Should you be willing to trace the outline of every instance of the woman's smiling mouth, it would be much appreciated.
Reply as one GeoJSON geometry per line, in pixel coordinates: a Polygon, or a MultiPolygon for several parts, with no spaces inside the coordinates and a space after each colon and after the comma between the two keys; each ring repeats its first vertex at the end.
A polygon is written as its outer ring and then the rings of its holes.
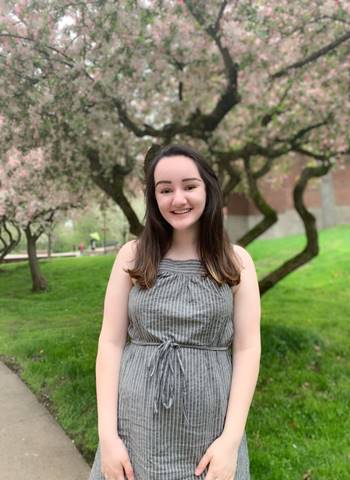
{"type": "Polygon", "coordinates": [[[188,213],[193,209],[191,208],[184,210],[172,211],[172,213],[178,215],[182,215],[188,213]]]}

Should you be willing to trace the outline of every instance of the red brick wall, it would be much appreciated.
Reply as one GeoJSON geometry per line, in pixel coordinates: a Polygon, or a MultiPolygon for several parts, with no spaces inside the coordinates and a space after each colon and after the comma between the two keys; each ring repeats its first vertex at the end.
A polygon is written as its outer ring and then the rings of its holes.
{"type": "Polygon", "coordinates": [[[350,162],[348,162],[347,165],[332,172],[333,180],[335,187],[335,201],[337,205],[346,206],[350,206],[350,162]]]}
{"type": "MultiPolygon", "coordinates": [[[[282,178],[276,173],[270,173],[259,181],[259,189],[267,203],[279,213],[281,213],[294,208],[293,201],[293,189],[297,178],[301,171],[302,167],[305,163],[304,159],[299,157],[293,160],[288,169],[288,171],[282,178]],[[280,178],[278,187],[271,182],[273,178],[280,178]]],[[[332,172],[336,205],[350,205],[350,162],[343,168],[333,167],[332,172]]],[[[228,209],[228,215],[248,215],[260,213],[253,203],[242,194],[233,192],[230,197],[227,205],[228,209]]],[[[321,208],[321,197],[320,192],[321,178],[316,178],[310,180],[304,195],[304,200],[307,207],[312,208],[321,208]]]]}

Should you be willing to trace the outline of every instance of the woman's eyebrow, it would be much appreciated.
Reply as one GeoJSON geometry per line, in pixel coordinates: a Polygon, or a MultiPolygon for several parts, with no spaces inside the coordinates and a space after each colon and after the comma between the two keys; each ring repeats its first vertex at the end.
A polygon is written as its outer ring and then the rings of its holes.
{"type": "MultiPolygon", "coordinates": [[[[186,178],[182,179],[183,182],[187,181],[191,181],[196,180],[201,182],[202,180],[200,178],[194,177],[190,177],[192,178],[186,178]]],[[[173,183],[169,180],[161,180],[156,183],[155,187],[159,184],[169,184],[173,183]]]]}

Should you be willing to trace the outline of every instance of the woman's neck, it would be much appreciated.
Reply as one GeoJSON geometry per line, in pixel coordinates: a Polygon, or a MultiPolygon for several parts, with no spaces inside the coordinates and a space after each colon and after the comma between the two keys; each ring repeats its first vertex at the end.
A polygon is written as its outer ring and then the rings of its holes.
{"type": "Polygon", "coordinates": [[[190,231],[189,230],[179,231],[174,230],[172,240],[171,246],[166,254],[167,257],[178,258],[198,258],[198,245],[197,236],[196,232],[190,231]]]}

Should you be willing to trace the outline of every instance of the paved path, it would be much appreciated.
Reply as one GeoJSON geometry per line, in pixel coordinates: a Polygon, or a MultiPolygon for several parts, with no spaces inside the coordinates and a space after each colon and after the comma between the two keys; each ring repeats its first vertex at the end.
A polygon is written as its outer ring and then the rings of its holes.
{"type": "MultiPolygon", "coordinates": [[[[89,248],[85,249],[83,256],[92,256],[108,254],[110,253],[115,254],[119,251],[119,247],[113,246],[107,246],[105,247],[98,247],[93,251],[89,248]]],[[[25,253],[20,254],[8,254],[3,260],[3,264],[22,261],[27,261],[29,256],[25,253]]],[[[72,251],[68,252],[56,253],[51,253],[51,258],[68,257],[81,257],[80,252],[78,251],[72,251]]],[[[37,252],[37,259],[48,259],[47,253],[37,252]]]]}
{"type": "Polygon", "coordinates": [[[0,476],[2,480],[87,480],[89,475],[89,467],[74,445],[44,406],[39,403],[34,395],[20,379],[0,361],[0,476]]]}

